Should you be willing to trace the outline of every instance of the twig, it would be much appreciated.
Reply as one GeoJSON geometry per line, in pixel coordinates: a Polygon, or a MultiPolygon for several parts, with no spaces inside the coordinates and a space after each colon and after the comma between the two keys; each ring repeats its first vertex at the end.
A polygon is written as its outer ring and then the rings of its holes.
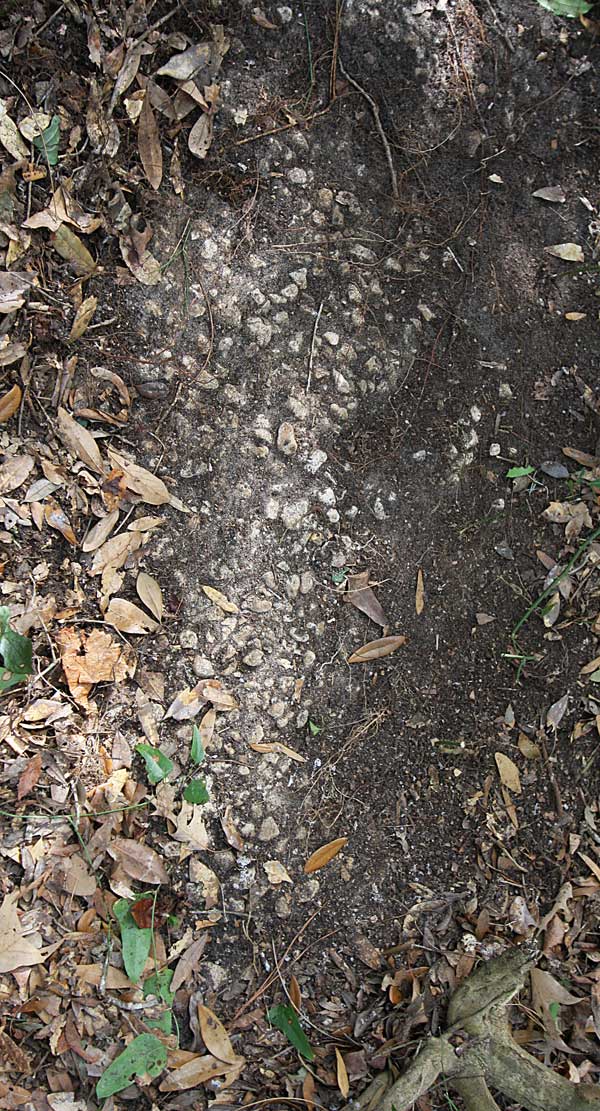
{"type": "MultiPolygon", "coordinates": [[[[234,1015],[229,1029],[233,1029],[237,1020],[245,1010],[264,994],[264,993],[277,978],[277,972],[271,972],[259,987],[242,1006],[238,1009],[234,1015]]],[[[310,924],[321,911],[318,909],[312,913],[292,939],[284,951],[281,960],[284,960],[305,932],[310,924]]]]}
{"type": "Polygon", "coordinates": [[[310,122],[315,119],[326,114],[330,111],[331,103],[324,108],[305,117],[301,117],[295,121],[263,131],[255,135],[236,141],[235,146],[242,145],[258,140],[301,125],[310,122]]]}
{"type": "Polygon", "coordinates": [[[318,310],[313,330],[311,344],[309,359],[307,382],[306,383],[305,391],[307,394],[310,390],[316,340],[318,326],[323,308],[324,302],[321,300],[318,310]]]}
{"type": "Polygon", "coordinates": [[[391,181],[392,196],[395,202],[399,202],[399,194],[397,176],[393,161],[391,148],[381,121],[378,105],[373,98],[354,78],[349,75],[344,66],[338,45],[337,61],[341,72],[346,79],[366,100],[370,107],[381,142],[384,148],[391,181]]]}

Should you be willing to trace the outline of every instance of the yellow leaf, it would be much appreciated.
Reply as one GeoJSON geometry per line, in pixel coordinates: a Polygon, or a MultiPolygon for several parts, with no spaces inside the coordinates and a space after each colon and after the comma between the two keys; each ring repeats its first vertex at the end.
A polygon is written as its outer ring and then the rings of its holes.
{"type": "Polygon", "coordinates": [[[154,616],[159,623],[161,622],[164,610],[164,604],[161,589],[157,581],[151,576],[144,572],[139,573],[136,583],[136,590],[141,600],[154,616]]]}
{"type": "Polygon", "coordinates": [[[503,753],[499,751],[495,753],[495,759],[501,782],[506,788],[516,794],[520,794],[522,789],[521,786],[519,770],[515,763],[503,753]]]}
{"type": "Polygon", "coordinates": [[[75,315],[68,338],[67,342],[73,342],[81,337],[85,332],[89,326],[94,316],[97,305],[97,298],[94,296],[90,296],[81,302],[81,304],[75,315]]]}
{"type": "Polygon", "coordinates": [[[417,575],[417,580],[415,600],[415,609],[418,616],[424,611],[425,601],[424,578],[422,569],[419,568],[417,575]]]}
{"type": "Polygon", "coordinates": [[[206,1047],[210,1054],[222,1061],[232,1064],[236,1063],[237,1057],[224,1026],[214,1013],[206,1006],[198,1004],[197,1010],[201,1033],[206,1047]]]}
{"type": "Polygon", "coordinates": [[[348,664],[359,663],[363,663],[379,659],[388,655],[407,642],[407,637],[402,635],[392,635],[369,642],[358,649],[348,658],[348,664]]]}
{"type": "Polygon", "coordinates": [[[22,394],[21,388],[16,384],[0,398],[0,423],[6,423],[17,411],[21,402],[22,394]]]}
{"type": "Polygon", "coordinates": [[[335,1047],[337,1079],[337,1084],[343,1098],[347,1100],[349,1093],[349,1082],[348,1075],[345,1063],[339,1049],[335,1047]]]}
{"type": "Polygon", "coordinates": [[[330,862],[341,850],[348,842],[348,837],[340,837],[322,846],[311,855],[304,866],[304,873],[309,874],[320,869],[330,862]]]}
{"type": "Polygon", "coordinates": [[[201,588],[209,599],[218,606],[225,612],[230,613],[239,613],[238,607],[233,603],[219,590],[209,585],[201,584],[201,588]]]}

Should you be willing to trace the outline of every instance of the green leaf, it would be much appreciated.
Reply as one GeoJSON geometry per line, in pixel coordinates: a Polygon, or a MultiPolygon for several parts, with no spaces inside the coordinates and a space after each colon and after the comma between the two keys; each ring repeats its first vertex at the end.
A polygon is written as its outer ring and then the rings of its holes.
{"type": "Polygon", "coordinates": [[[134,1038],[124,1051],[112,1061],[100,1078],[96,1086],[97,1099],[106,1099],[128,1087],[134,1077],[146,1074],[152,1078],[157,1077],[167,1064],[167,1049],[155,1035],[144,1033],[134,1038]]]}
{"type": "Polygon", "coordinates": [[[156,996],[170,1008],[158,1019],[145,1018],[146,1026],[159,1029],[167,1035],[171,1033],[172,1027],[172,1014],[171,1007],[175,994],[169,989],[174,974],[173,970],[166,968],[154,973],[145,980],[143,986],[143,994],[145,998],[150,995],[156,996]]]}
{"type": "Polygon", "coordinates": [[[27,674],[21,673],[14,673],[0,669],[0,694],[1,694],[18,684],[22,682],[27,678],[27,674]]]}
{"type": "Polygon", "coordinates": [[[136,752],[143,757],[146,767],[148,778],[151,784],[157,784],[166,778],[173,768],[173,763],[162,751],[144,743],[140,743],[136,745],[136,752]]]}
{"type": "Polygon", "coordinates": [[[589,675],[589,681],[596,683],[600,683],[600,669],[598,669],[589,675]]]}
{"type": "Polygon", "coordinates": [[[183,793],[183,797],[186,802],[193,804],[204,804],[209,801],[210,796],[203,779],[193,779],[186,787],[183,793]]]}
{"type": "Polygon", "coordinates": [[[554,1023],[556,1024],[558,1020],[560,1012],[560,1005],[558,1001],[553,1001],[549,1003],[548,1008],[549,1013],[554,1023]]]}
{"type": "Polygon", "coordinates": [[[33,138],[33,144],[36,149],[42,153],[50,166],[55,166],[58,161],[58,157],[60,138],[60,117],[54,114],[48,127],[43,130],[40,135],[33,138]]]}
{"type": "Polygon", "coordinates": [[[506,472],[506,477],[512,479],[518,478],[532,474],[536,471],[533,466],[525,466],[523,467],[513,467],[506,472]]]}
{"type": "Polygon", "coordinates": [[[309,718],[308,723],[308,728],[310,733],[314,736],[318,735],[321,731],[321,727],[314,722],[309,718]]]}
{"type": "Polygon", "coordinates": [[[273,1026],[280,1030],[301,1055],[309,1061],[314,1060],[314,1052],[305,1034],[300,1025],[296,1012],[292,1006],[279,1004],[270,1008],[267,1013],[267,1017],[273,1026]]]}
{"type": "Polygon", "coordinates": [[[592,4],[587,2],[587,0],[537,0],[542,7],[556,15],[573,18],[590,11],[592,4]]]}
{"type": "Polygon", "coordinates": [[[332,571],[331,577],[334,584],[339,585],[343,584],[345,582],[347,575],[347,570],[345,567],[344,569],[332,571]]]}
{"type": "Polygon", "coordinates": [[[190,754],[190,758],[193,763],[200,766],[205,760],[205,751],[202,743],[200,731],[197,725],[194,724],[192,732],[192,741],[190,754]]]}
{"type": "Polygon", "coordinates": [[[30,639],[14,631],[10,626],[10,612],[8,608],[3,606],[0,610],[0,652],[3,658],[4,665],[7,670],[20,676],[32,674],[32,645],[30,639]]]}
{"type": "Polygon", "coordinates": [[[120,926],[123,963],[127,975],[132,982],[137,982],[141,976],[150,952],[152,936],[152,930],[138,927],[130,911],[129,901],[123,898],[114,903],[113,912],[120,926]]]}

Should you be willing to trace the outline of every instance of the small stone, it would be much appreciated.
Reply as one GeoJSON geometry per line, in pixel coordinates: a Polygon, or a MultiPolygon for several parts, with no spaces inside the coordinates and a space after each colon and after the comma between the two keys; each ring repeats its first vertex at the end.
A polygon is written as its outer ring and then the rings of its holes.
{"type": "Polygon", "coordinates": [[[258,839],[263,842],[268,842],[273,840],[280,835],[280,829],[272,816],[268,816],[263,820],[258,833],[258,839]]]}
{"type": "Polygon", "coordinates": [[[326,513],[327,518],[331,524],[338,524],[340,519],[340,515],[338,510],[333,508],[329,508],[326,513]]]}
{"type": "Polygon", "coordinates": [[[349,382],[345,376],[338,370],[334,369],[332,375],[335,386],[340,393],[346,394],[351,392],[351,387],[349,382]]]}
{"type": "Polygon", "coordinates": [[[281,511],[281,519],[286,529],[295,529],[301,527],[309,511],[309,503],[307,499],[299,499],[298,501],[286,504],[281,511]]]}
{"type": "Polygon", "coordinates": [[[286,583],[285,590],[288,598],[293,601],[297,596],[300,590],[300,575],[293,573],[286,583]]]}
{"type": "Polygon", "coordinates": [[[289,276],[298,287],[300,289],[307,289],[307,272],[306,268],[301,268],[301,269],[291,272],[289,276]]]}
{"type": "Polygon", "coordinates": [[[305,652],[303,659],[304,667],[308,669],[314,665],[316,661],[316,654],[310,649],[305,652]]]}
{"type": "Polygon", "coordinates": [[[259,317],[249,317],[246,323],[246,327],[248,331],[256,340],[259,347],[265,347],[270,343],[272,336],[272,325],[259,317]]]}
{"type": "Polygon", "coordinates": [[[284,716],[286,711],[286,704],[280,700],[276,700],[269,706],[268,713],[274,720],[278,720],[284,716]]]}
{"type": "Polygon", "coordinates": [[[291,22],[293,18],[293,13],[292,9],[288,6],[279,6],[277,10],[281,23],[284,24],[291,22]]]}
{"type": "Polygon", "coordinates": [[[308,902],[315,898],[319,891],[320,884],[316,877],[312,877],[305,882],[299,885],[297,889],[297,898],[299,902],[304,903],[308,902]]]}
{"type": "Polygon", "coordinates": [[[182,648],[187,649],[195,649],[198,644],[198,636],[195,630],[191,629],[184,629],[179,636],[179,642],[182,648]]]}
{"type": "Polygon", "coordinates": [[[288,171],[287,176],[291,184],[300,185],[307,184],[307,171],[300,167],[295,167],[288,171]]]}
{"type": "Polygon", "coordinates": [[[492,443],[490,446],[489,453],[490,457],[494,458],[500,456],[501,452],[501,445],[497,443],[492,443]]]}
{"type": "Polygon", "coordinates": [[[477,406],[473,405],[470,410],[471,419],[476,423],[480,422],[482,418],[482,413],[481,409],[477,406]]]}
{"type": "Polygon", "coordinates": [[[373,503],[372,512],[376,519],[382,521],[386,519],[387,515],[384,508],[382,503],[381,498],[377,497],[373,503]]]}
{"type": "Polygon", "coordinates": [[[282,895],[275,901],[275,910],[278,917],[283,918],[289,917],[291,913],[291,895],[282,895]]]}
{"type": "Polygon", "coordinates": [[[200,655],[196,655],[193,659],[192,664],[192,669],[197,678],[208,678],[213,677],[215,673],[213,665],[209,659],[200,655]]]}
{"type": "Polygon", "coordinates": [[[304,595],[310,593],[314,586],[314,577],[311,571],[306,571],[302,573],[300,580],[300,593],[304,595]]]}
{"type": "Polygon", "coordinates": [[[328,331],[324,333],[325,340],[332,346],[337,346],[339,343],[339,334],[332,331],[328,331]]]}
{"type": "Polygon", "coordinates": [[[509,383],[500,383],[498,389],[498,393],[500,400],[507,401],[512,399],[514,395],[511,387],[509,383]]]}
{"type": "Polygon", "coordinates": [[[296,453],[298,446],[293,425],[289,422],[285,421],[279,427],[277,435],[277,447],[285,456],[291,456],[296,453]]]}
{"type": "Polygon", "coordinates": [[[333,507],[336,503],[336,497],[335,492],[332,487],[328,487],[318,494],[319,501],[326,507],[333,507]]]}
{"type": "Polygon", "coordinates": [[[260,666],[264,659],[264,654],[259,648],[253,649],[243,657],[243,662],[247,667],[254,668],[260,666]]]}
{"type": "Polygon", "coordinates": [[[263,741],[264,737],[264,730],[262,725],[256,723],[251,729],[248,735],[248,740],[253,743],[259,743],[263,741]]]}
{"type": "Polygon", "coordinates": [[[421,463],[425,461],[427,454],[426,450],[422,449],[414,453],[413,453],[412,457],[413,461],[417,463],[421,463]]]}
{"type": "Polygon", "coordinates": [[[321,188],[318,192],[317,196],[320,207],[326,210],[331,209],[334,197],[332,190],[325,188],[321,188]]]}
{"type": "Polygon", "coordinates": [[[265,613],[272,610],[272,603],[271,599],[255,595],[250,595],[245,599],[244,608],[256,613],[265,613]]]}
{"type": "Polygon", "coordinates": [[[293,300],[297,298],[299,291],[298,287],[295,283],[291,283],[285,287],[281,291],[281,295],[288,300],[293,300]]]}
{"type": "Polygon", "coordinates": [[[423,303],[418,303],[418,310],[426,321],[429,322],[435,318],[435,314],[427,305],[423,303]]]}
{"type": "Polygon", "coordinates": [[[314,474],[324,465],[328,458],[327,454],[320,449],[315,449],[310,455],[306,464],[305,468],[309,473],[314,474]]]}

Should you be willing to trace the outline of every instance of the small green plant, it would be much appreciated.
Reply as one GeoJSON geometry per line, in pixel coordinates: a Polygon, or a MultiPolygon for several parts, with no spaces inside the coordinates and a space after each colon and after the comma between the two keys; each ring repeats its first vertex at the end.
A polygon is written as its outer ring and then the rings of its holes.
{"type": "Polygon", "coordinates": [[[3,667],[0,667],[0,694],[21,682],[33,672],[32,661],[32,648],[31,641],[26,637],[14,631],[10,626],[10,611],[8,607],[2,606],[0,610],[0,654],[2,655],[3,667]]]}
{"type": "Polygon", "coordinates": [[[592,4],[587,2],[587,0],[537,0],[542,7],[556,15],[571,18],[575,18],[586,13],[591,10],[592,4]]]}
{"type": "Polygon", "coordinates": [[[296,1010],[290,1005],[277,1004],[267,1011],[267,1017],[270,1023],[282,1032],[288,1040],[306,1060],[310,1061],[314,1060],[314,1052],[299,1022],[296,1010]]]}
{"type": "Polygon", "coordinates": [[[55,166],[58,161],[58,157],[60,138],[60,116],[54,115],[51,119],[50,124],[38,135],[33,138],[33,144],[36,149],[44,154],[49,166],[55,166]]]}
{"type": "MultiPolygon", "coordinates": [[[[149,781],[152,785],[156,785],[168,777],[174,766],[173,761],[161,750],[141,742],[136,747],[136,751],[144,760],[149,781]]],[[[210,795],[203,778],[198,777],[190,780],[183,790],[183,797],[186,802],[196,805],[206,804],[210,799],[210,795]]],[[[201,765],[204,761],[206,756],[200,731],[194,724],[192,734],[190,762],[196,765],[201,765]]]]}
{"type": "Polygon", "coordinates": [[[144,1033],[134,1038],[122,1053],[117,1056],[109,1065],[100,1078],[96,1086],[97,1099],[106,1099],[128,1087],[136,1076],[146,1075],[153,1078],[159,1075],[167,1065],[167,1050],[158,1037],[152,1034],[144,1033]]]}
{"type": "Polygon", "coordinates": [[[146,767],[148,778],[151,784],[155,785],[165,779],[173,769],[173,762],[162,751],[144,743],[140,743],[136,745],[136,751],[144,760],[146,767]]]}
{"type": "Polygon", "coordinates": [[[139,928],[131,912],[131,904],[129,900],[122,898],[114,902],[113,911],[120,928],[123,963],[127,975],[132,982],[137,982],[140,978],[149,955],[152,941],[152,928],[139,928]]]}

